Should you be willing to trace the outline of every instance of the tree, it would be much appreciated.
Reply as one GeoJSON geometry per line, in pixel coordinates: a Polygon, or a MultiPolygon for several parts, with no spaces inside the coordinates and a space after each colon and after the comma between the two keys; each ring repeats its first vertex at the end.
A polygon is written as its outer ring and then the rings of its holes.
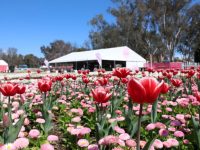
{"type": "Polygon", "coordinates": [[[129,0],[112,0],[116,7],[110,8],[109,7],[108,12],[114,17],[116,21],[110,24],[103,18],[103,15],[99,15],[93,18],[90,22],[93,28],[90,33],[90,37],[93,48],[102,48],[118,46],[126,45],[144,57],[148,57],[154,55],[158,61],[163,61],[164,56],[168,56],[170,61],[174,61],[174,54],[180,44],[183,34],[188,23],[187,12],[190,7],[190,0],[151,0],[135,0],[137,1],[129,0]]]}
{"type": "Polygon", "coordinates": [[[18,56],[17,53],[17,49],[15,48],[8,48],[4,57],[5,61],[10,65],[8,66],[16,66],[17,65],[17,61],[16,61],[18,56]]]}
{"type": "Polygon", "coordinates": [[[197,4],[193,5],[188,11],[189,21],[188,25],[189,23],[188,31],[189,31],[187,35],[188,35],[187,41],[188,41],[189,44],[190,42],[191,51],[191,55],[195,56],[194,57],[194,61],[196,62],[200,62],[200,12],[199,14],[200,10],[200,4],[197,4]]]}
{"type": "Polygon", "coordinates": [[[166,54],[168,54],[170,61],[174,61],[174,53],[178,46],[181,38],[181,33],[184,32],[185,27],[187,23],[187,19],[186,14],[188,7],[191,1],[189,0],[173,0],[169,1],[167,0],[163,0],[165,1],[160,1],[159,10],[161,12],[157,13],[157,11],[156,10],[156,15],[158,14],[158,27],[161,38],[167,49],[166,54]]]}
{"type": "Polygon", "coordinates": [[[30,68],[35,68],[40,66],[40,62],[39,58],[35,56],[32,54],[27,54],[29,55],[25,55],[24,58],[24,63],[30,68]]]}
{"type": "Polygon", "coordinates": [[[17,54],[17,49],[15,48],[8,48],[5,53],[2,48],[1,50],[0,48],[0,58],[5,60],[9,65],[12,68],[16,67],[14,66],[19,66],[21,64],[25,64],[29,67],[39,67],[41,64],[41,58],[37,58],[39,57],[32,55],[34,54],[29,54],[24,56],[20,54],[17,54]]]}
{"type": "Polygon", "coordinates": [[[47,46],[43,46],[41,47],[41,51],[44,55],[47,60],[52,60],[59,57],[67,54],[73,51],[74,48],[71,43],[67,42],[66,44],[64,41],[60,40],[57,40],[55,41],[49,44],[51,45],[47,46]]]}

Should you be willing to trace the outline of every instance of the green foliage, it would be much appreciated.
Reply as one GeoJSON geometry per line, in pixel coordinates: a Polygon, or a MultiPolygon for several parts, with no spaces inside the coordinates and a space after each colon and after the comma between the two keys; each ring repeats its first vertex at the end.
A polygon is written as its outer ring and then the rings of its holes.
{"type": "Polygon", "coordinates": [[[18,136],[19,133],[23,125],[24,121],[24,117],[22,115],[19,120],[15,125],[11,125],[7,128],[5,129],[4,136],[4,143],[11,143],[15,141],[18,136]]]}
{"type": "Polygon", "coordinates": [[[157,110],[158,100],[157,100],[153,103],[152,107],[151,116],[151,121],[152,123],[156,122],[157,118],[157,110]]]}
{"type": "Polygon", "coordinates": [[[144,57],[148,57],[152,54],[157,61],[164,61],[163,55],[171,61],[174,61],[174,54],[176,50],[184,55],[185,58],[191,59],[195,49],[197,54],[199,46],[198,46],[199,40],[200,32],[196,32],[199,28],[200,17],[199,16],[200,5],[194,3],[190,0],[186,1],[177,0],[179,1],[158,0],[152,1],[139,0],[141,1],[119,0],[113,1],[114,6],[109,8],[108,11],[116,20],[111,23],[105,19],[102,14],[97,15],[91,19],[90,23],[93,28],[90,33],[91,43],[94,49],[103,48],[115,47],[119,46],[126,45],[144,57]]]}
{"type": "Polygon", "coordinates": [[[199,150],[200,148],[200,127],[199,122],[195,120],[194,116],[192,116],[192,122],[194,130],[193,133],[195,138],[193,139],[197,139],[195,141],[198,147],[199,150]]]}

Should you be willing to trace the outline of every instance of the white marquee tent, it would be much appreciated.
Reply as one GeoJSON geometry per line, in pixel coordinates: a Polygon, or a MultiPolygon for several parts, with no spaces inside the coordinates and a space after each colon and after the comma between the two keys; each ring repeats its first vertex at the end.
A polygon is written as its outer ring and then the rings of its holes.
{"type": "Polygon", "coordinates": [[[48,63],[52,64],[56,64],[55,65],[63,63],[72,62],[79,62],[98,61],[100,65],[106,61],[112,61],[114,62],[121,61],[125,62],[126,66],[125,67],[132,69],[136,67],[144,67],[144,63],[146,63],[146,60],[141,56],[132,50],[128,47],[126,46],[122,46],[124,47],[119,47],[102,49],[94,50],[79,52],[74,52],[53,60],[48,63]]]}

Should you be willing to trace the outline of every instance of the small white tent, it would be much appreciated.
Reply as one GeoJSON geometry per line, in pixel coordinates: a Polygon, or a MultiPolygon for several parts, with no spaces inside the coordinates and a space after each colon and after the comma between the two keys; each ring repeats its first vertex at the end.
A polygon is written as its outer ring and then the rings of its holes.
{"type": "Polygon", "coordinates": [[[8,70],[8,65],[4,60],[0,60],[0,72],[7,72],[8,70]]]}
{"type": "Polygon", "coordinates": [[[69,54],[53,60],[48,63],[53,64],[61,64],[69,62],[83,62],[98,61],[98,63],[103,65],[104,63],[104,61],[117,62],[125,62],[125,67],[132,69],[136,67],[144,67],[144,63],[146,63],[146,60],[141,56],[126,46],[122,46],[124,47],[119,47],[102,49],[94,50],[79,52],[73,52],[69,54]]]}

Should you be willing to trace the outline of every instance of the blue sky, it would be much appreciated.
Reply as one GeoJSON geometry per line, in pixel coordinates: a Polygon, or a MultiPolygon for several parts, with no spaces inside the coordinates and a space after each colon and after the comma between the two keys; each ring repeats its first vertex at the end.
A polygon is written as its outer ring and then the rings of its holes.
{"type": "Polygon", "coordinates": [[[89,39],[88,36],[91,26],[88,24],[89,20],[97,14],[102,13],[107,20],[112,20],[113,19],[106,11],[108,7],[112,5],[112,2],[109,0],[5,0],[0,2],[0,48],[6,49],[9,47],[14,47],[18,49],[18,53],[25,55],[26,54],[32,53],[37,56],[43,57],[40,51],[40,47],[43,45],[47,45],[54,40],[61,39],[65,41],[69,41],[78,45],[78,46],[83,44],[85,40],[89,39]]]}

